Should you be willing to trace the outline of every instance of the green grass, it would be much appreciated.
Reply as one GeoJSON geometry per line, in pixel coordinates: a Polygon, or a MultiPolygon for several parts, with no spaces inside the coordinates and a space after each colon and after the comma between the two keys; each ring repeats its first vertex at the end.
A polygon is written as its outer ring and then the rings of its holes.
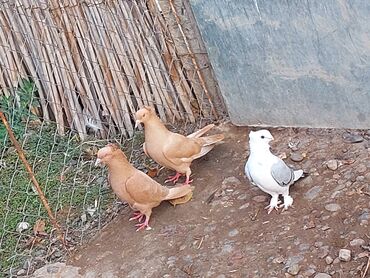
{"type": "MultiPolygon", "coordinates": [[[[110,218],[106,216],[116,206],[115,197],[110,188],[106,188],[106,170],[94,167],[96,152],[99,148],[105,145],[107,141],[93,138],[89,141],[81,142],[76,134],[70,131],[63,135],[58,135],[55,124],[41,122],[31,111],[38,107],[34,97],[38,92],[32,81],[22,79],[16,91],[21,97],[2,96],[0,91],[0,109],[7,117],[18,141],[22,146],[27,159],[44,194],[59,223],[66,232],[66,236],[71,244],[81,244],[98,230],[100,224],[105,224],[110,218]],[[95,209],[93,215],[88,214],[91,208],[95,209]],[[86,215],[86,222],[82,221],[81,215],[86,215]]],[[[0,120],[0,278],[8,276],[9,272],[16,273],[31,257],[33,269],[39,267],[44,263],[61,259],[52,255],[55,250],[62,251],[62,247],[56,239],[56,234],[47,214],[24,166],[8,137],[5,127],[0,120]],[[33,236],[33,227],[38,219],[43,219],[46,224],[45,232],[51,236],[43,238],[39,243],[32,246],[25,245],[33,236]],[[16,231],[17,225],[21,222],[28,222],[31,227],[21,232],[16,231]]],[[[139,132],[129,140],[117,139],[128,156],[134,149],[135,165],[142,164],[140,153],[143,138],[143,134],[139,132]]]]}
{"type": "MultiPolygon", "coordinates": [[[[56,126],[52,124],[41,124],[27,129],[26,134],[18,136],[28,161],[59,223],[67,233],[66,237],[70,239],[72,244],[80,244],[86,241],[97,231],[99,227],[86,227],[81,218],[82,213],[86,215],[89,223],[100,221],[106,223],[106,212],[115,205],[116,198],[110,188],[106,188],[106,169],[95,168],[96,151],[108,142],[104,140],[80,142],[77,135],[70,131],[61,137],[56,132],[56,126]],[[96,211],[91,217],[88,213],[88,209],[95,206],[96,201],[97,205],[96,211]]],[[[52,249],[62,250],[60,244],[52,240],[56,236],[47,214],[33,185],[25,168],[8,139],[4,137],[4,142],[0,142],[0,263],[0,273],[9,273],[10,269],[21,269],[25,261],[31,257],[35,258],[38,251],[43,250],[47,253],[52,249]],[[42,242],[30,248],[26,246],[27,240],[33,236],[33,226],[39,218],[46,221],[46,232],[53,235],[51,238],[44,238],[42,242]],[[19,222],[26,222],[30,224],[30,228],[19,233],[15,231],[19,222]]],[[[122,147],[128,156],[134,149],[135,166],[145,164],[141,159],[141,145],[143,141],[143,134],[138,131],[133,138],[123,141],[122,147]]],[[[44,261],[56,261],[51,257],[47,257],[44,261]]],[[[43,263],[39,263],[34,266],[39,267],[43,263]]]]}
{"type": "MultiPolygon", "coordinates": [[[[101,185],[94,183],[94,179],[100,174],[101,170],[93,168],[94,157],[86,155],[86,150],[89,150],[89,144],[82,145],[72,133],[60,137],[55,132],[55,126],[45,124],[35,129],[29,130],[27,136],[23,136],[23,147],[28,161],[32,167],[36,177],[49,203],[59,222],[64,228],[68,228],[70,233],[83,227],[83,223],[79,219],[88,207],[94,205],[95,200],[100,200],[98,210],[103,210],[110,204],[114,198],[113,194],[103,194],[104,190],[101,185]]],[[[46,232],[50,232],[52,228],[45,210],[38,195],[34,189],[29,177],[14,148],[7,142],[6,146],[2,146],[0,185],[0,273],[7,273],[10,267],[15,269],[21,266],[27,256],[31,255],[40,248],[45,249],[51,245],[48,238],[30,250],[24,245],[33,233],[32,229],[37,219],[44,219],[46,223],[46,232]],[[30,224],[30,228],[20,233],[16,232],[16,228],[19,222],[26,222],[30,224]]],[[[98,211],[93,217],[98,217],[98,211]]]]}

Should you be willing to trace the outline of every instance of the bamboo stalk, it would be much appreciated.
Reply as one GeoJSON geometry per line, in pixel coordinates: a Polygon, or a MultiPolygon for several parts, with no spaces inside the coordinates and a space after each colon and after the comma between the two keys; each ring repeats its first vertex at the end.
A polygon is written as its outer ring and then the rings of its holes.
{"type": "MultiPolygon", "coordinates": [[[[49,53],[49,57],[53,57],[53,62],[60,65],[54,75],[56,76],[58,82],[57,86],[66,116],[67,116],[67,121],[71,127],[73,127],[78,133],[81,139],[83,140],[85,136],[86,132],[86,125],[80,121],[84,118],[77,115],[82,115],[82,109],[76,98],[75,94],[72,93],[74,85],[68,70],[65,70],[69,67],[60,51],[63,48],[60,39],[64,36],[63,33],[59,36],[56,32],[56,28],[46,28],[45,32],[46,42],[46,48],[49,53]],[[52,49],[49,45],[57,46],[52,49]]],[[[51,13],[44,14],[44,18],[48,23],[54,27],[62,28],[60,20],[60,10],[56,9],[54,18],[51,13]]],[[[39,19],[36,14],[35,13],[35,18],[39,19]]]]}
{"type": "Polygon", "coordinates": [[[163,108],[163,104],[158,94],[157,87],[153,86],[154,82],[153,77],[153,73],[151,69],[151,64],[150,62],[145,55],[146,54],[141,51],[144,47],[141,41],[133,39],[135,37],[131,34],[136,34],[136,37],[139,33],[140,32],[138,30],[134,30],[134,24],[132,24],[132,20],[129,16],[127,11],[130,11],[130,7],[128,7],[127,3],[123,1],[123,2],[119,2],[121,10],[125,18],[129,19],[130,20],[125,21],[127,22],[126,36],[131,35],[133,41],[134,41],[138,44],[134,45],[136,46],[136,51],[138,51],[139,55],[140,62],[144,65],[145,68],[147,73],[148,83],[150,87],[159,112],[161,118],[165,120],[165,114],[163,108]]]}
{"type": "MultiPolygon", "coordinates": [[[[167,66],[167,70],[170,74],[170,76],[174,83],[180,99],[181,105],[184,107],[185,111],[191,122],[195,121],[190,105],[190,101],[193,96],[190,88],[187,83],[186,79],[183,74],[183,69],[182,69],[175,51],[173,46],[170,44],[168,39],[164,38],[163,44],[165,50],[163,54],[164,60],[167,66]]],[[[166,30],[166,25],[160,16],[158,17],[159,23],[161,23],[162,30],[166,30]]],[[[151,7],[155,7],[157,9],[156,3],[152,3],[151,7]]],[[[162,34],[166,37],[166,32],[162,34]]]]}
{"type": "MultiPolygon", "coordinates": [[[[103,70],[102,73],[104,77],[104,83],[108,91],[112,88],[115,88],[115,91],[118,92],[122,91],[121,83],[117,82],[116,78],[114,74],[109,67],[109,62],[104,49],[95,48],[96,58],[100,66],[103,70]]],[[[126,129],[123,123],[125,120],[125,114],[128,113],[119,108],[121,103],[120,98],[123,97],[118,94],[113,94],[111,99],[111,103],[114,109],[119,117],[117,117],[116,124],[119,129],[124,133],[128,132],[130,136],[133,130],[131,120],[130,121],[131,128],[126,129]]],[[[89,24],[90,34],[95,41],[99,44],[104,43],[101,37],[100,30],[91,30],[91,24],[89,24]]],[[[92,6],[92,8],[85,11],[85,15],[91,20],[91,22],[98,26],[96,17],[92,6]]]]}
{"type": "Polygon", "coordinates": [[[217,112],[214,107],[212,100],[212,99],[205,84],[204,78],[203,77],[200,71],[200,69],[194,54],[191,49],[187,40],[187,38],[183,31],[181,24],[181,21],[175,8],[173,2],[173,0],[169,0],[169,3],[174,15],[179,28],[180,33],[183,37],[184,41],[185,44],[194,66],[196,70],[202,87],[205,93],[206,94],[210,104],[212,112],[217,120],[219,116],[217,112]]]}
{"type": "MultiPolygon", "coordinates": [[[[105,83],[103,75],[101,68],[97,59],[95,51],[91,43],[92,39],[89,32],[89,28],[87,22],[86,24],[87,19],[85,15],[83,7],[79,5],[74,9],[76,17],[85,19],[85,21],[80,20],[76,20],[76,24],[78,33],[77,38],[79,48],[84,54],[85,59],[90,59],[90,62],[86,62],[85,65],[88,69],[87,72],[92,80],[94,81],[95,91],[97,95],[98,102],[104,107],[102,112],[104,116],[110,115],[114,122],[119,122],[119,117],[116,109],[114,105],[111,101],[110,94],[107,89],[104,85],[105,83]]],[[[126,130],[122,132],[126,135],[126,130]]]]}
{"type": "Polygon", "coordinates": [[[38,89],[39,99],[42,109],[43,116],[44,120],[49,121],[50,117],[48,109],[48,104],[46,100],[46,97],[44,93],[45,84],[41,83],[39,79],[29,73],[36,73],[38,68],[35,62],[36,60],[33,54],[35,52],[32,45],[26,48],[21,35],[25,33],[22,28],[19,27],[19,20],[16,20],[17,13],[10,12],[6,13],[6,10],[9,10],[9,8],[5,8],[2,14],[3,22],[5,22],[5,15],[12,24],[13,31],[11,35],[9,35],[9,39],[11,39],[17,51],[17,55],[22,55],[21,58],[23,61],[23,66],[28,75],[31,75],[38,89]],[[28,49],[32,51],[28,51],[28,49]]]}
{"type": "MultiPolygon", "coordinates": [[[[117,17],[113,17],[112,13],[108,14],[108,24],[115,25],[120,25],[121,28],[116,28],[113,37],[114,46],[117,51],[117,59],[122,63],[126,58],[129,59],[132,65],[134,75],[137,83],[138,89],[141,93],[141,98],[144,105],[148,105],[153,102],[151,91],[149,87],[144,68],[138,56],[137,49],[134,44],[133,38],[128,30],[127,18],[121,19],[117,17]]],[[[114,1],[116,6],[111,6],[119,11],[120,8],[118,3],[114,1]]]]}
{"type": "Polygon", "coordinates": [[[74,32],[73,28],[70,23],[69,14],[66,9],[65,12],[60,15],[61,25],[63,21],[64,35],[62,38],[62,44],[64,47],[64,52],[67,60],[66,63],[71,67],[70,72],[71,78],[77,89],[81,99],[83,103],[83,109],[82,113],[84,121],[84,125],[87,126],[88,124],[87,122],[89,118],[95,117],[96,123],[99,130],[100,135],[104,137],[106,136],[105,131],[102,125],[100,116],[98,110],[94,101],[94,96],[87,81],[87,77],[85,73],[84,68],[79,66],[83,63],[78,52],[78,48],[76,40],[74,36],[74,32]]]}
{"type": "MultiPolygon", "coordinates": [[[[135,112],[135,108],[130,95],[130,86],[135,96],[138,97],[139,95],[136,85],[132,80],[130,80],[133,74],[130,66],[125,63],[127,72],[126,76],[128,84],[125,79],[120,77],[118,74],[120,71],[116,58],[112,53],[109,53],[108,48],[105,42],[107,41],[112,43],[112,39],[110,37],[108,32],[106,32],[101,35],[102,43],[104,47],[104,52],[107,59],[109,68],[113,78],[114,83],[120,86],[121,90],[117,90],[119,100],[124,109],[123,110],[124,123],[129,132],[130,137],[133,132],[133,127],[131,119],[129,115],[130,112],[133,113],[135,112]]],[[[106,26],[101,14],[97,9],[95,19],[98,20],[97,23],[106,26]]],[[[143,105],[141,99],[139,101],[139,105],[143,105]]]]}
{"type": "Polygon", "coordinates": [[[172,99],[168,93],[165,79],[163,73],[167,71],[162,62],[162,54],[157,47],[158,45],[152,36],[146,35],[147,34],[153,34],[153,30],[149,27],[155,23],[143,20],[148,13],[147,6],[138,6],[135,2],[133,6],[137,9],[133,9],[133,14],[135,18],[135,10],[136,12],[136,17],[140,24],[143,30],[140,34],[140,39],[144,42],[145,46],[145,52],[148,53],[148,57],[153,67],[154,76],[155,84],[159,89],[159,95],[161,98],[163,103],[167,109],[167,113],[169,114],[169,117],[177,116],[178,118],[180,115],[174,111],[176,111],[172,99]]]}

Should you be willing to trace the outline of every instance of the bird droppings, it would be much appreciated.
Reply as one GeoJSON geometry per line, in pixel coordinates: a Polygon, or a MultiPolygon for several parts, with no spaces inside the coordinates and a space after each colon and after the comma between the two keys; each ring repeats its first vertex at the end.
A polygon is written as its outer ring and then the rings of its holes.
{"type": "MultiPolygon", "coordinates": [[[[311,174],[306,178],[298,181],[290,188],[290,193],[294,200],[293,206],[283,213],[274,210],[268,215],[264,207],[268,204],[269,196],[253,185],[244,177],[244,166],[249,150],[247,146],[249,129],[227,125],[228,129],[224,143],[218,146],[203,158],[194,161],[192,165],[194,193],[191,202],[174,207],[165,201],[158,207],[154,208],[151,223],[153,230],[137,232],[127,221],[132,211],[127,207],[121,210],[116,218],[98,234],[90,243],[83,246],[68,260],[68,265],[80,267],[79,273],[84,276],[87,272],[95,273],[95,277],[101,277],[106,272],[125,274],[126,278],[141,277],[243,277],[263,278],[268,277],[308,277],[312,278],[349,277],[361,277],[367,262],[364,246],[368,246],[369,226],[361,221],[370,221],[369,208],[370,197],[359,190],[363,185],[362,191],[367,193],[370,176],[367,172],[359,173],[356,168],[362,164],[370,172],[370,159],[368,150],[364,148],[365,141],[355,144],[349,144],[342,139],[343,130],[305,129],[269,129],[274,137],[271,149],[274,154],[285,153],[289,155],[292,151],[288,146],[287,141],[300,141],[298,152],[307,153],[307,157],[300,162],[292,162],[289,158],[285,159],[296,169],[303,169],[311,174]],[[343,164],[334,171],[329,169],[323,163],[331,159],[343,161],[356,158],[354,164],[343,164]],[[350,261],[339,260],[339,251],[342,247],[350,251],[350,261]],[[332,211],[324,207],[329,204],[340,205],[340,210],[332,211]],[[206,199],[217,190],[211,202],[207,204],[206,199]],[[355,239],[365,239],[365,245],[359,245],[360,241],[355,239]],[[100,254],[108,255],[96,262],[100,254]],[[300,268],[298,274],[294,275],[296,267],[300,268]],[[335,199],[330,198],[337,191],[335,199]],[[225,190],[233,189],[232,193],[225,190]]],[[[162,183],[171,171],[163,170],[155,180],[162,183]]]]}

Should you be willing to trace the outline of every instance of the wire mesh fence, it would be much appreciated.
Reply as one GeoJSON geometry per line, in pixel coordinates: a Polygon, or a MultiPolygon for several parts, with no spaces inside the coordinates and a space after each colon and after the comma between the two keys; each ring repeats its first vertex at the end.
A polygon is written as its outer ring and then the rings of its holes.
{"type": "Polygon", "coordinates": [[[38,193],[10,138],[4,124],[0,124],[0,272],[4,276],[27,275],[46,262],[64,260],[66,253],[87,240],[114,217],[124,205],[115,198],[106,181],[104,170],[93,168],[97,149],[111,141],[120,143],[133,164],[144,171],[151,162],[142,154],[143,133],[134,130],[134,112],[145,104],[153,106],[162,120],[176,128],[190,129],[223,116],[225,110],[210,68],[204,48],[199,40],[187,1],[72,1],[1,1],[0,10],[0,109],[4,113],[47,200],[54,216],[64,232],[65,246],[52,224],[38,193]]]}

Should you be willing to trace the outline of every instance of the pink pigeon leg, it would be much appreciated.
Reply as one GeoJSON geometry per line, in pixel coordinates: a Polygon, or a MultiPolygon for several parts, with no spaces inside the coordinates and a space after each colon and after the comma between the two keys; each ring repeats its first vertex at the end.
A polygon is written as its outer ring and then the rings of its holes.
{"type": "Polygon", "coordinates": [[[135,230],[138,231],[139,231],[145,228],[147,229],[145,230],[151,230],[151,227],[149,225],[149,217],[146,217],[145,221],[143,222],[145,223],[140,223],[135,225],[135,227],[139,227],[135,230]]]}
{"type": "Polygon", "coordinates": [[[145,215],[140,212],[134,212],[133,215],[134,216],[130,218],[129,221],[136,220],[138,220],[138,222],[141,222],[144,216],[145,215]]]}
{"type": "Polygon", "coordinates": [[[169,182],[173,182],[175,184],[179,179],[182,175],[181,173],[176,172],[176,174],[172,176],[169,176],[167,180],[165,180],[165,183],[169,182]]]}
{"type": "Polygon", "coordinates": [[[190,180],[191,171],[189,167],[186,172],[186,179],[184,184],[182,185],[188,185],[194,180],[190,180]]]}
{"type": "Polygon", "coordinates": [[[191,181],[189,177],[187,177],[184,184],[183,185],[183,186],[190,185],[191,182],[192,184],[193,180],[192,178],[191,181]]]}

